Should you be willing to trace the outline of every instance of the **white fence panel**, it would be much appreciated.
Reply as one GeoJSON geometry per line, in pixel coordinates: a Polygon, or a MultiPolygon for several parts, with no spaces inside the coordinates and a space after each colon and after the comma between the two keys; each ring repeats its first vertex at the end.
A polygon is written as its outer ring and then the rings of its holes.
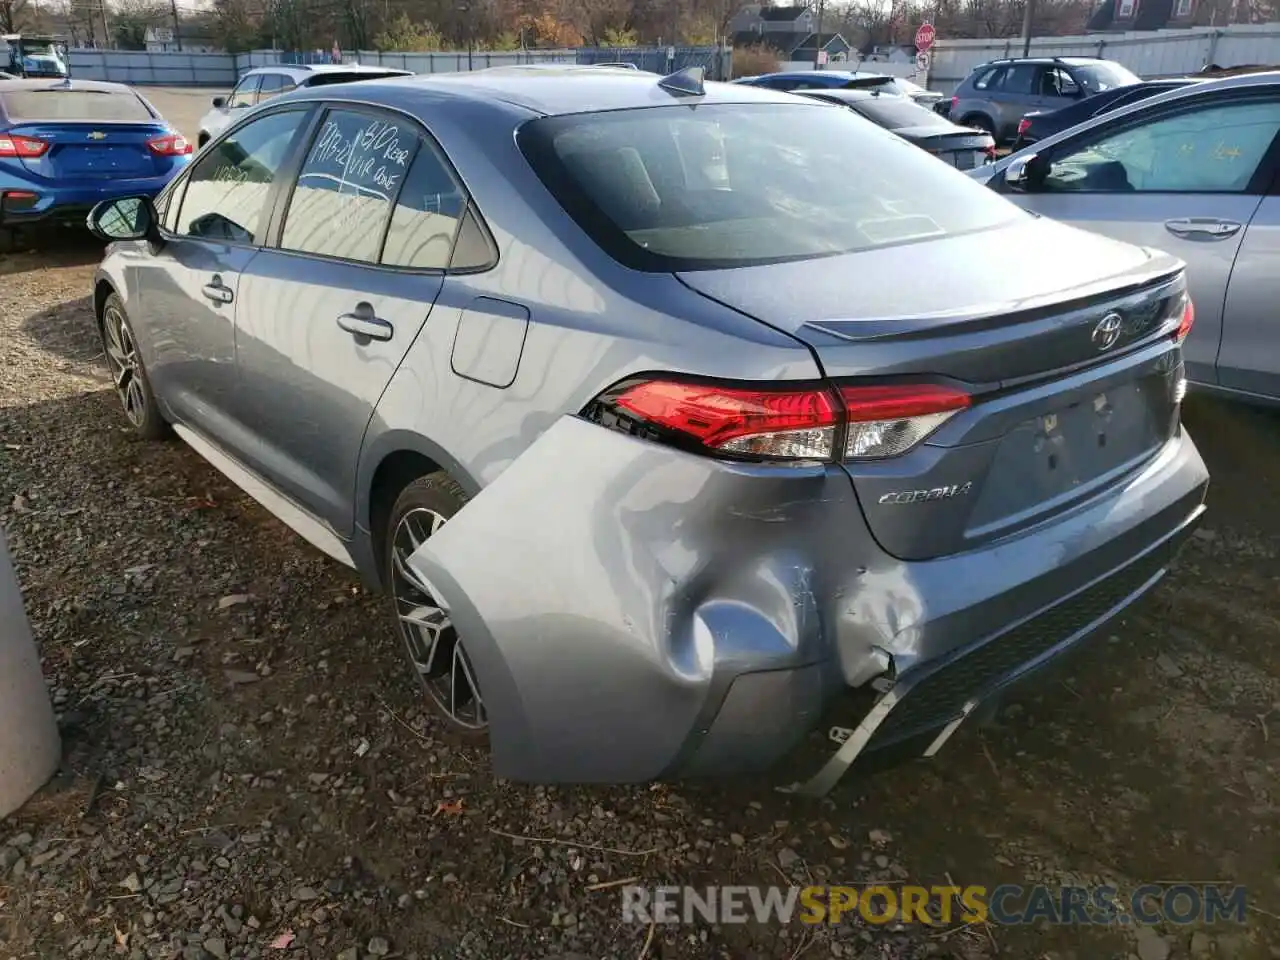
{"type": "MultiPolygon", "coordinates": [[[[1211,62],[1223,67],[1253,64],[1280,64],[1280,23],[1212,28],[1175,29],[1032,39],[1031,51],[1032,56],[1092,56],[1115,60],[1146,79],[1192,74],[1211,62]]],[[[939,40],[935,45],[929,88],[949,93],[976,65],[991,59],[1022,56],[1023,43],[1019,38],[998,39],[939,40]]]]}

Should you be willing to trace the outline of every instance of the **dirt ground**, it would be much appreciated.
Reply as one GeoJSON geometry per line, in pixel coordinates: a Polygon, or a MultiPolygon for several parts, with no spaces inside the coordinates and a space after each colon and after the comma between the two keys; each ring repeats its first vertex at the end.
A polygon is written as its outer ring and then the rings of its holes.
{"type": "Polygon", "coordinates": [[[643,958],[1054,958],[1280,958],[1280,510],[1280,416],[1192,397],[1185,418],[1213,473],[1209,518],[1158,591],[1058,673],[1038,679],[1010,701],[991,729],[962,729],[937,759],[847,781],[822,803],[784,798],[765,780],[618,788],[535,788],[493,781],[482,754],[452,744],[419,706],[380,600],[362,593],[351,575],[292,535],[180,443],[144,444],[131,439],[103,373],[87,294],[98,248],[63,237],[35,252],[0,259],[0,509],[63,729],[67,757],[58,779],[0,829],[0,958],[114,956],[225,960],[238,957],[643,958]],[[1110,884],[1127,891],[1144,882],[1219,882],[1248,886],[1248,922],[1182,927],[882,927],[856,921],[825,929],[746,926],[648,928],[620,922],[618,881],[650,884],[742,883],[1110,884]]]}

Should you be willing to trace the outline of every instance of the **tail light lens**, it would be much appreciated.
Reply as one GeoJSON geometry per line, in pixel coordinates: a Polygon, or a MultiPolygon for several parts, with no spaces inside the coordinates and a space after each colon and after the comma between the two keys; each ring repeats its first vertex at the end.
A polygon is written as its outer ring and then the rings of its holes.
{"type": "Polygon", "coordinates": [[[45,154],[49,148],[49,144],[44,140],[16,135],[1,135],[0,140],[0,158],[37,158],[45,154]]]}
{"type": "Polygon", "coordinates": [[[998,157],[998,152],[996,146],[993,144],[985,148],[984,152],[989,161],[994,162],[998,157]]]}
{"type": "Polygon", "coordinates": [[[179,156],[191,154],[193,150],[191,143],[180,134],[169,134],[149,140],[146,145],[153,153],[159,156],[179,156]]]}
{"type": "Polygon", "coordinates": [[[950,103],[950,108],[953,112],[957,107],[959,102],[959,96],[952,96],[950,103]]]}
{"type": "Polygon", "coordinates": [[[1184,295],[1183,299],[1184,303],[1181,318],[1174,335],[1175,342],[1182,343],[1192,330],[1195,320],[1195,311],[1193,302],[1189,295],[1184,295]]]}
{"type": "Polygon", "coordinates": [[[629,383],[604,395],[589,408],[588,417],[605,425],[643,434],[650,428],[652,439],[665,440],[703,452],[766,460],[801,461],[867,460],[898,456],[908,451],[971,402],[968,394],[949,388],[930,385],[807,387],[802,388],[742,386],[656,380],[629,383]]]}
{"type": "Polygon", "coordinates": [[[905,385],[901,386],[841,386],[840,392],[844,405],[847,430],[843,457],[848,460],[879,459],[901,455],[923,440],[956,413],[970,406],[971,400],[967,394],[951,388],[932,385],[905,385]]]}
{"type": "Polygon", "coordinates": [[[1024,117],[1019,122],[1017,128],[1017,134],[1021,135],[1025,133],[1029,130],[1031,123],[1030,119],[1024,117]]]}

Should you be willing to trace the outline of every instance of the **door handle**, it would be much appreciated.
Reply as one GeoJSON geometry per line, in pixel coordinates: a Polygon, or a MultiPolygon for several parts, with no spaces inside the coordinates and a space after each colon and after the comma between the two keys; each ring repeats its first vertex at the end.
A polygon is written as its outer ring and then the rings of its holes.
{"type": "Polygon", "coordinates": [[[226,304],[231,303],[234,299],[234,294],[231,289],[223,285],[220,276],[214,276],[211,282],[202,287],[202,293],[208,299],[216,303],[226,304]]]}
{"type": "Polygon", "coordinates": [[[363,338],[369,340],[388,341],[393,337],[394,329],[391,323],[372,314],[371,310],[367,312],[358,309],[358,312],[347,313],[340,315],[337,319],[337,323],[340,328],[350,333],[359,340],[363,338]]]}
{"type": "Polygon", "coordinates": [[[1212,239],[1223,239],[1234,235],[1244,226],[1239,222],[1207,217],[1189,217],[1169,220],[1165,222],[1166,229],[1175,235],[1185,237],[1200,237],[1212,239]]]}

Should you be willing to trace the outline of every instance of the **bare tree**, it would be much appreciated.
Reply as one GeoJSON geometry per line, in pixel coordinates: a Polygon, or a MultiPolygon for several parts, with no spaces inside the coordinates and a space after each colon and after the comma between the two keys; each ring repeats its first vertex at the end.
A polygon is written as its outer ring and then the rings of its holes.
{"type": "Polygon", "coordinates": [[[0,33],[17,33],[26,28],[28,17],[28,0],[0,0],[0,33]]]}

